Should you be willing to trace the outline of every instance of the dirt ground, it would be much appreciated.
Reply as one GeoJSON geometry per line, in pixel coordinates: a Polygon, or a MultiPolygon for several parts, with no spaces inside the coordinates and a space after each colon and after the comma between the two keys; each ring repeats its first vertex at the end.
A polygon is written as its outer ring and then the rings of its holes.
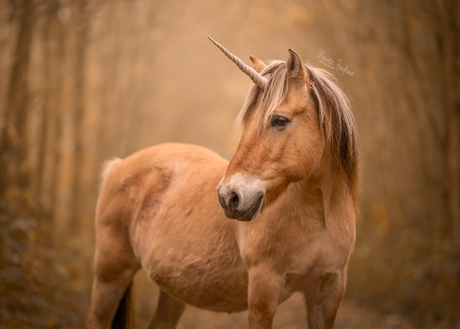
{"type": "MultiPolygon", "coordinates": [[[[399,315],[393,314],[384,314],[374,309],[347,299],[342,302],[336,321],[335,329],[415,329],[416,327],[409,320],[399,315]]],[[[212,328],[247,328],[247,312],[231,314],[207,311],[188,306],[178,325],[178,329],[212,328]]],[[[158,288],[154,283],[150,282],[144,273],[140,271],[136,276],[134,293],[135,307],[136,328],[146,328],[153,315],[156,306],[158,294],[158,288]]],[[[308,328],[306,318],[306,311],[304,307],[303,297],[299,294],[295,294],[288,300],[279,306],[273,324],[273,329],[293,329],[308,328]]]]}

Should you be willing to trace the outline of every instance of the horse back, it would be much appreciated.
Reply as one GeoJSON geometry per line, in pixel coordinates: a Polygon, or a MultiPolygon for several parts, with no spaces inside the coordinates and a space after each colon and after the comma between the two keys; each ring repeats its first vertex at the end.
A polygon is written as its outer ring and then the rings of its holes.
{"type": "MultiPolygon", "coordinates": [[[[217,154],[205,148],[192,145],[168,143],[147,148],[139,151],[121,160],[117,158],[106,163],[103,170],[101,189],[96,209],[96,228],[107,225],[115,225],[125,228],[129,234],[135,225],[153,216],[165,194],[172,190],[176,190],[178,200],[187,198],[187,194],[193,194],[198,200],[200,192],[196,190],[197,185],[213,185],[223,175],[227,162],[217,154]]],[[[215,204],[218,205],[217,198],[215,204]]]]}

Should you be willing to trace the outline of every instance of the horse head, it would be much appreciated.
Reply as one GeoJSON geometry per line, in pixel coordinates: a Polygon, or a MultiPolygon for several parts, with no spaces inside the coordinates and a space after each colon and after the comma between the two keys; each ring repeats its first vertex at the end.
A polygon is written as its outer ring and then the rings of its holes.
{"type": "MultiPolygon", "coordinates": [[[[244,221],[250,221],[266,206],[272,203],[287,187],[290,183],[300,181],[310,176],[320,164],[326,144],[325,135],[321,128],[322,120],[314,90],[314,85],[310,80],[309,73],[298,54],[290,48],[287,62],[275,61],[266,66],[261,60],[251,56],[254,68],[246,67],[242,70],[251,77],[255,84],[240,115],[244,129],[237,150],[231,160],[224,176],[217,188],[218,199],[228,218],[244,221]]],[[[238,64],[243,63],[238,59],[237,65],[241,68],[238,64]]],[[[223,49],[219,45],[229,58],[233,60],[223,49]]]]}

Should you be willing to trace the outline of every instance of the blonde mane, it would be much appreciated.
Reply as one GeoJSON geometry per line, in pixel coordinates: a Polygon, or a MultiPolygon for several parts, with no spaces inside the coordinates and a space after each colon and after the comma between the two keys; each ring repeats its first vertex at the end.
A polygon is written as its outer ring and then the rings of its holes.
{"type": "MultiPolygon", "coordinates": [[[[333,156],[337,161],[339,167],[345,175],[354,200],[357,200],[359,181],[359,164],[358,133],[355,121],[348,98],[339,85],[334,75],[322,69],[305,65],[309,78],[310,87],[317,106],[319,120],[319,124],[325,136],[333,156]]],[[[256,84],[252,88],[242,109],[237,118],[237,125],[244,126],[253,111],[257,111],[260,123],[266,122],[276,108],[280,105],[287,91],[286,76],[286,61],[272,61],[260,74],[268,79],[268,86],[262,91],[256,84]],[[259,105],[254,109],[260,92],[262,93],[259,105]]]]}

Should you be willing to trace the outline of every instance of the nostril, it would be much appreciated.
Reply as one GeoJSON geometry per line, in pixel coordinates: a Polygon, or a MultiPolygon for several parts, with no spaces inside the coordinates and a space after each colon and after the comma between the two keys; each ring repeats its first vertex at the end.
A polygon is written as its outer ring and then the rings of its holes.
{"type": "Polygon", "coordinates": [[[231,192],[230,199],[228,205],[229,209],[233,211],[237,210],[239,205],[239,199],[238,195],[234,192],[231,192]]]}

